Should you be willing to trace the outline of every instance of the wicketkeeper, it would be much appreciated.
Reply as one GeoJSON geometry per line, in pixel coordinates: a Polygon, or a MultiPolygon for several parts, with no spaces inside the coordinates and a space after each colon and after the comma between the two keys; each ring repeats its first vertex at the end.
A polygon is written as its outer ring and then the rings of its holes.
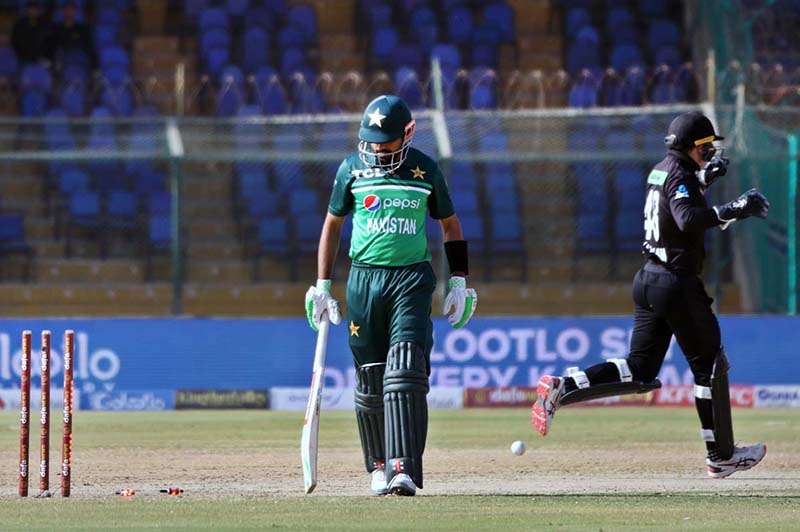
{"type": "Polygon", "coordinates": [[[698,111],[678,115],[670,124],[665,142],[668,149],[666,157],[654,167],[647,179],[643,249],[647,261],[633,281],[634,323],[629,356],[625,359],[612,359],[585,369],[572,368],[565,377],[543,376],[537,386],[538,398],[532,409],[532,421],[540,435],[547,435],[555,412],[560,406],[591,399],[640,392],[659,387],[657,376],[674,335],[686,357],[695,379],[694,395],[701,426],[700,434],[706,445],[708,476],[722,478],[756,466],[766,454],[766,446],[762,444],[739,447],[734,445],[729,394],[728,374],[729,366],[721,341],[719,325],[711,307],[712,302],[699,276],[705,255],[704,242],[705,230],[719,226],[724,230],[736,221],[753,216],[766,219],[769,207],[767,199],[753,188],[725,205],[707,207],[705,192],[714,181],[725,174],[728,163],[717,143],[724,139],[716,134],[710,120],[698,111]]]}
{"type": "Polygon", "coordinates": [[[413,496],[423,485],[423,456],[428,428],[427,394],[429,389],[430,357],[433,342],[431,316],[432,297],[436,282],[425,230],[427,213],[441,224],[445,251],[451,272],[443,311],[454,328],[464,327],[477,306],[475,289],[467,288],[468,260],[467,246],[444,179],[436,162],[411,146],[416,124],[406,103],[396,96],[380,96],[367,105],[360,127],[358,151],[344,159],[337,172],[318,248],[318,282],[306,292],[306,306],[309,323],[315,331],[325,311],[334,325],[340,321],[339,303],[330,296],[331,278],[345,215],[353,214],[353,228],[349,256],[353,260],[346,291],[349,341],[356,369],[357,385],[355,393],[356,414],[366,468],[370,474],[373,493],[413,496]]]}

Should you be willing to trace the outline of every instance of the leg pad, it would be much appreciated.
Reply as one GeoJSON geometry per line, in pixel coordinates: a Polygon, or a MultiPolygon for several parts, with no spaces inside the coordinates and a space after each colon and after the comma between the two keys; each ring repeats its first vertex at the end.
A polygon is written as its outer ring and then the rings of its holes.
{"type": "Polygon", "coordinates": [[[399,342],[390,348],[384,380],[384,401],[386,444],[386,480],[388,484],[396,473],[404,473],[411,477],[417,487],[423,488],[422,459],[427,437],[428,413],[426,396],[429,388],[425,351],[419,346],[410,342],[399,342]]]}
{"type": "Polygon", "coordinates": [[[369,473],[379,467],[383,467],[385,460],[385,433],[383,383],[386,364],[380,363],[361,366],[356,370],[357,386],[355,392],[355,406],[357,421],[366,468],[369,473]]]}

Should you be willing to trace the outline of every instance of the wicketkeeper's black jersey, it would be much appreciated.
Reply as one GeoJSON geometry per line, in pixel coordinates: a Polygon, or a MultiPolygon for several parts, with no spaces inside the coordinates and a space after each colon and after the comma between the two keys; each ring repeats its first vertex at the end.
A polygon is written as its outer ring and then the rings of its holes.
{"type": "Polygon", "coordinates": [[[645,240],[643,246],[644,253],[651,261],[662,264],[669,270],[678,273],[700,275],[705,255],[704,242],[704,231],[721,223],[714,210],[707,205],[702,188],[695,174],[700,168],[692,159],[677,150],[669,150],[665,158],[654,167],[647,178],[647,194],[644,213],[645,223],[645,240]]]}

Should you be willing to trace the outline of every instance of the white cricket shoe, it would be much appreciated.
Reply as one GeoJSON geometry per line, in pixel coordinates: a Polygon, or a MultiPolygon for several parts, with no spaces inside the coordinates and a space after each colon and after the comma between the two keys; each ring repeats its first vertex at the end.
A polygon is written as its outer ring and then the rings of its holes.
{"type": "Polygon", "coordinates": [[[546,375],[540,378],[537,388],[537,399],[532,408],[531,417],[531,421],[535,428],[542,436],[546,436],[550,428],[554,414],[559,405],[564,386],[564,382],[562,378],[554,376],[546,375]]]}
{"type": "Polygon", "coordinates": [[[760,443],[755,445],[734,448],[734,452],[730,459],[724,460],[713,460],[707,457],[708,475],[713,478],[724,478],[736,472],[750,469],[758,464],[764,457],[766,453],[766,445],[760,443]]]}
{"type": "Polygon", "coordinates": [[[383,468],[379,467],[371,472],[371,489],[374,495],[385,495],[389,493],[389,489],[386,482],[385,472],[383,468]]]}
{"type": "Polygon", "coordinates": [[[389,484],[388,489],[392,494],[400,496],[414,496],[416,492],[417,487],[411,478],[407,474],[401,473],[397,473],[391,480],[389,484]]]}

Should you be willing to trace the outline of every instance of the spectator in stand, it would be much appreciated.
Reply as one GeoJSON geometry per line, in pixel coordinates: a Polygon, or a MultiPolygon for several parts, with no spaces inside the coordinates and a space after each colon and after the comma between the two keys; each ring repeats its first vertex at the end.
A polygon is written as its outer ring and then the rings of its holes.
{"type": "Polygon", "coordinates": [[[62,6],[62,22],[56,28],[55,35],[54,52],[57,58],[62,58],[66,55],[76,52],[81,52],[85,55],[89,62],[90,67],[93,69],[97,66],[97,58],[92,37],[92,30],[89,24],[78,20],[78,7],[76,3],[72,1],[66,1],[62,6]]]}
{"type": "Polygon", "coordinates": [[[20,63],[34,63],[44,61],[49,61],[52,57],[51,39],[52,35],[52,27],[47,17],[41,0],[27,0],[25,15],[18,19],[14,25],[12,32],[12,46],[20,63]]]}

